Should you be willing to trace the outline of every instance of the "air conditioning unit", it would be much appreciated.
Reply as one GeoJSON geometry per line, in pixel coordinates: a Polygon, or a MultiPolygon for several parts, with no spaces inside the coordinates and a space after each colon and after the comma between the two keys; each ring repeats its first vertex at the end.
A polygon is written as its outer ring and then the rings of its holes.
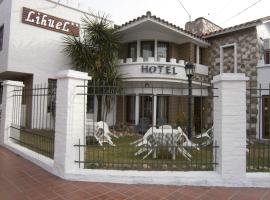
{"type": "Polygon", "coordinates": [[[270,38],[266,39],[264,39],[264,49],[266,50],[270,50],[270,38]]]}

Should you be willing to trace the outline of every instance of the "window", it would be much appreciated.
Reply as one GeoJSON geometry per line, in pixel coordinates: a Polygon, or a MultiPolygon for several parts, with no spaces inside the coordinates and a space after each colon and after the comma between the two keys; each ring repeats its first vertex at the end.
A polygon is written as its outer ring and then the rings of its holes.
{"type": "Polygon", "coordinates": [[[262,98],[262,104],[263,104],[262,108],[263,108],[262,112],[262,116],[263,122],[262,120],[263,128],[263,138],[268,139],[270,138],[270,96],[264,95],[262,98]]]}
{"type": "Polygon", "coordinates": [[[141,42],[141,56],[143,57],[144,61],[147,61],[149,57],[154,57],[154,41],[143,41],[145,42],[141,42]]]}
{"type": "MultiPolygon", "coordinates": [[[[202,63],[203,53],[203,48],[199,47],[199,64],[204,64],[202,63]]],[[[195,46],[194,53],[194,62],[198,63],[197,62],[197,46],[195,46]]]]}
{"type": "Polygon", "coordinates": [[[51,114],[55,115],[56,107],[56,92],[57,80],[53,79],[48,79],[48,93],[47,100],[48,98],[47,105],[47,112],[49,113],[53,113],[51,114]]]}
{"type": "Polygon", "coordinates": [[[1,26],[0,29],[0,52],[3,48],[3,44],[4,30],[4,26],[1,26]]]}
{"type": "Polygon", "coordinates": [[[158,42],[157,57],[160,58],[166,58],[167,62],[168,60],[168,43],[162,42],[158,42]]]}
{"type": "Polygon", "coordinates": [[[266,50],[264,54],[265,58],[265,64],[270,64],[270,50],[266,50]]]}
{"type": "Polygon", "coordinates": [[[129,43],[128,46],[128,58],[132,58],[133,61],[136,61],[137,55],[137,42],[132,42],[134,43],[129,43]]]}
{"type": "Polygon", "coordinates": [[[136,99],[135,96],[126,96],[126,122],[132,124],[136,123],[135,122],[135,103],[136,99]]]}

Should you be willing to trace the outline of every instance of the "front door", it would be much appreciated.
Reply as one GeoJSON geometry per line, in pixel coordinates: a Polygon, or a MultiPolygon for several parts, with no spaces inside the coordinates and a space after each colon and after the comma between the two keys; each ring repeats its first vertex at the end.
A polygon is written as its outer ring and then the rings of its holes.
{"type": "Polygon", "coordinates": [[[147,121],[148,119],[150,123],[152,123],[153,107],[153,97],[151,96],[140,96],[140,118],[147,118],[147,121]]]}

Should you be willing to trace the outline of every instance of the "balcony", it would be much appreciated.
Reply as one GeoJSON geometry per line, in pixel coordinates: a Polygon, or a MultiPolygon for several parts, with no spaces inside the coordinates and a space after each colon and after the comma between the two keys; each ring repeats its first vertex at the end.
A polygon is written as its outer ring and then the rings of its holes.
{"type": "MultiPolygon", "coordinates": [[[[155,61],[154,57],[149,57],[146,62],[143,58],[139,57],[135,61],[131,58],[127,58],[125,63],[123,58],[119,60],[119,66],[120,72],[127,81],[156,81],[177,82],[182,81],[186,82],[187,79],[185,71],[185,60],[177,60],[172,57],[168,63],[165,58],[161,58],[157,61],[155,61]]],[[[196,64],[196,68],[195,73],[199,75],[208,75],[208,66],[203,65],[199,64],[196,64]]]]}

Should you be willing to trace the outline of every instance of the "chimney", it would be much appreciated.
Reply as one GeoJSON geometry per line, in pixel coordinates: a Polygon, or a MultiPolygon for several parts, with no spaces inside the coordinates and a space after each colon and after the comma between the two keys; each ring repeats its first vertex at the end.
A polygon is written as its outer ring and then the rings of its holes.
{"type": "Polygon", "coordinates": [[[193,21],[189,22],[187,22],[185,26],[185,30],[189,31],[190,32],[199,36],[222,29],[221,27],[206,19],[202,17],[200,17],[193,21]]]}

